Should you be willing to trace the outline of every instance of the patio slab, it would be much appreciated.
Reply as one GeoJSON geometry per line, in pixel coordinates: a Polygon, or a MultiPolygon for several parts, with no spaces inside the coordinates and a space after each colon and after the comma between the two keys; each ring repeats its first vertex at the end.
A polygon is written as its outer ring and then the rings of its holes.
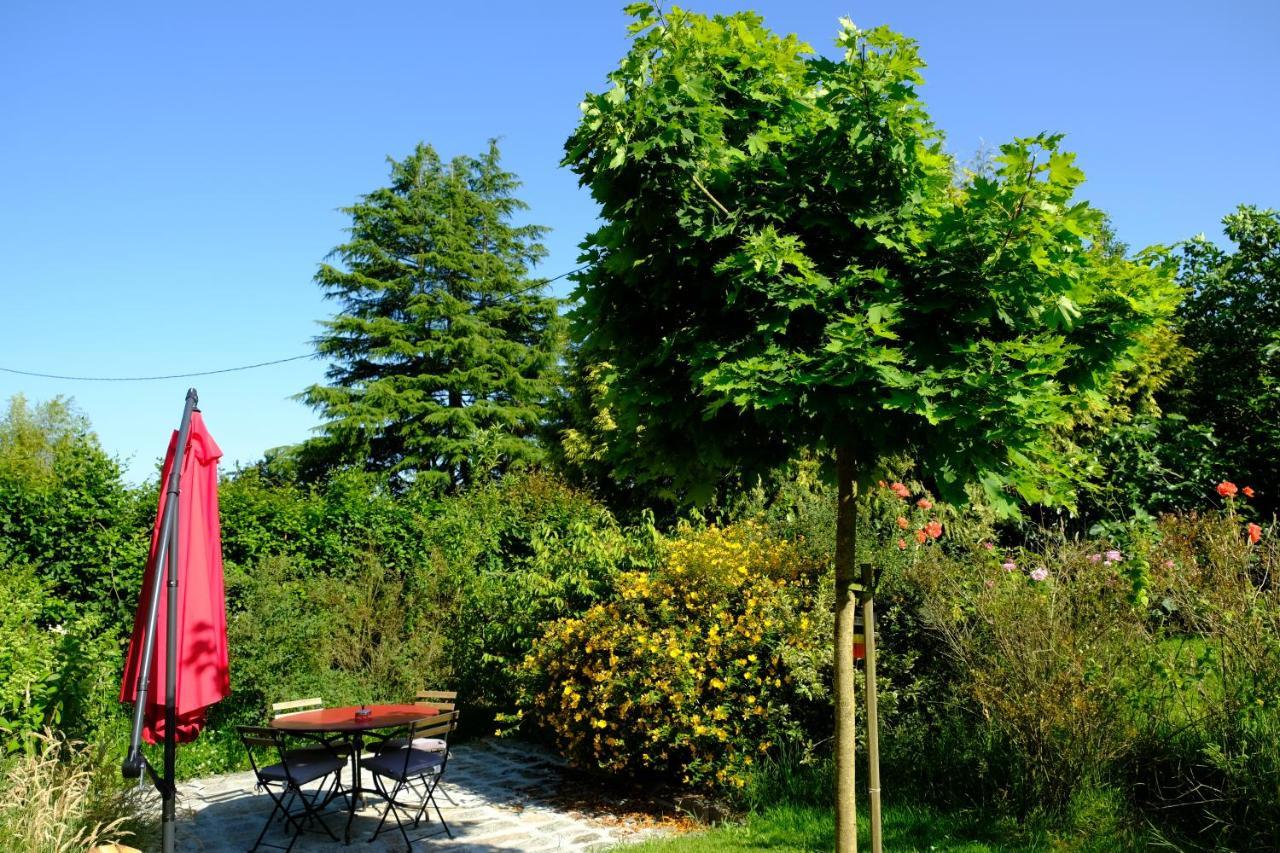
{"type": "MultiPolygon", "coordinates": [[[[554,754],[540,747],[499,739],[488,739],[455,745],[437,799],[454,837],[450,839],[442,833],[411,845],[413,851],[433,850],[496,853],[500,851],[598,851],[663,832],[662,820],[653,818],[651,803],[641,812],[629,806],[626,800],[604,794],[598,784],[585,783],[554,754]]],[[[178,785],[178,850],[200,853],[242,853],[251,847],[273,805],[265,793],[255,791],[253,773],[243,772],[194,780],[178,785]]],[[[359,850],[406,852],[405,842],[394,826],[371,844],[368,840],[380,818],[383,800],[368,794],[352,825],[352,844],[331,841],[323,832],[304,834],[293,849],[299,853],[359,850]]],[[[338,801],[326,812],[328,824],[340,839],[346,815],[338,801]]],[[[284,828],[278,822],[268,833],[263,843],[288,844],[284,828]]],[[[423,822],[418,831],[409,830],[410,839],[440,828],[423,822]]],[[[344,773],[344,783],[349,783],[349,770],[344,773]]]]}

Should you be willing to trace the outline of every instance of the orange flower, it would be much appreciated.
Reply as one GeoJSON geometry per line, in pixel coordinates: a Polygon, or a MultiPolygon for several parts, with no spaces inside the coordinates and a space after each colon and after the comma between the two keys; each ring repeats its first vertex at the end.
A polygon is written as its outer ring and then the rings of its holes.
{"type": "Polygon", "coordinates": [[[908,520],[904,517],[898,517],[896,520],[897,526],[901,529],[906,529],[909,525],[908,520]]]}
{"type": "Polygon", "coordinates": [[[903,539],[899,538],[897,545],[900,550],[905,550],[907,546],[907,542],[903,539]]]}
{"type": "Polygon", "coordinates": [[[885,480],[879,480],[878,483],[878,487],[881,488],[886,488],[887,485],[885,480]]]}
{"type": "Polygon", "coordinates": [[[1236,495],[1238,491],[1237,485],[1225,480],[1218,484],[1216,488],[1218,494],[1223,497],[1231,497],[1236,495]]]}
{"type": "Polygon", "coordinates": [[[1248,539],[1251,544],[1255,544],[1260,541],[1262,534],[1262,528],[1256,523],[1249,523],[1247,527],[1247,533],[1248,539]]]}
{"type": "Polygon", "coordinates": [[[924,530],[917,530],[914,535],[917,542],[921,544],[925,542],[927,538],[926,534],[924,530]]]}
{"type": "Polygon", "coordinates": [[[924,531],[931,537],[935,539],[939,538],[942,534],[942,525],[936,520],[930,520],[925,526],[924,531]]]}
{"type": "Polygon", "coordinates": [[[917,505],[920,509],[925,510],[931,509],[934,504],[926,498],[922,498],[917,501],[917,505]]]}
{"type": "Polygon", "coordinates": [[[1252,487],[1246,486],[1241,490],[1247,498],[1252,498],[1255,496],[1255,492],[1252,487]]]}
{"type": "Polygon", "coordinates": [[[889,487],[898,497],[905,500],[909,497],[910,492],[905,485],[900,482],[894,482],[889,487]]]}

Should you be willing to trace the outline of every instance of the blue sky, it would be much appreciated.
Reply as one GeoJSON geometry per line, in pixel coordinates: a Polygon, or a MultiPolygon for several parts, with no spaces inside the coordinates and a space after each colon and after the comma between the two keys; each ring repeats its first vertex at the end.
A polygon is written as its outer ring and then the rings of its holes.
{"type": "MultiPolygon", "coordinates": [[[[72,375],[132,376],[207,370],[308,354],[317,320],[333,312],[310,279],[317,264],[343,236],[344,218],[335,210],[384,182],[387,155],[402,156],[423,139],[447,156],[478,152],[488,137],[501,136],[507,165],[523,177],[532,219],[554,227],[543,272],[552,276],[575,266],[576,244],[594,223],[594,205],[558,161],[584,91],[596,90],[627,47],[622,2],[392,2],[52,3],[6,0],[0,14],[0,367],[72,375]]],[[[828,50],[842,14],[864,27],[885,23],[919,40],[928,65],[923,93],[952,150],[964,157],[1014,136],[1061,130],[1089,177],[1083,195],[1111,214],[1121,239],[1135,246],[1218,232],[1219,218],[1240,202],[1280,207],[1280,59],[1280,5],[1268,2],[828,2],[691,3],[700,12],[756,9],[776,31],[795,32],[820,50],[828,50]]],[[[324,375],[322,362],[305,360],[225,376],[140,383],[78,383],[0,374],[0,401],[21,392],[34,401],[69,394],[91,418],[106,448],[124,461],[134,482],[149,477],[176,421],[188,383],[197,385],[209,427],[233,464],[306,437],[317,419],[291,396],[324,375]]]]}

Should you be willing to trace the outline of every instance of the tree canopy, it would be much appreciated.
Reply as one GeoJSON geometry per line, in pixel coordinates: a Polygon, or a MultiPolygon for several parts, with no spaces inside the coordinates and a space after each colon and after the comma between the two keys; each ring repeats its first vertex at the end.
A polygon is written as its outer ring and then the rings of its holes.
{"type": "Polygon", "coordinates": [[[663,17],[647,4],[635,5],[634,42],[603,93],[589,95],[565,158],[602,207],[603,225],[587,239],[572,321],[584,362],[606,364],[614,462],[625,477],[668,479],[677,490],[697,490],[729,466],[768,467],[799,448],[852,442],[863,458],[910,452],[935,478],[944,496],[958,498],[966,483],[979,482],[1002,510],[1016,511],[1011,491],[1030,501],[1069,502],[1073,467],[1061,437],[1081,413],[1103,404],[1112,373],[1132,361],[1140,335],[1173,311],[1178,294],[1165,253],[1148,249],[1129,259],[1090,250],[1106,236],[1103,214],[1074,196],[1084,177],[1055,134],[1021,138],[1001,147],[990,174],[962,172],[949,155],[917,92],[922,64],[914,42],[883,27],[864,32],[845,20],[838,37],[839,59],[824,58],[794,36],[777,37],[752,13],[710,18],[676,10],[663,17]]]}
{"type": "Polygon", "coordinates": [[[531,439],[552,389],[561,329],[554,300],[546,295],[546,282],[531,275],[530,269],[544,256],[543,227],[514,221],[527,206],[514,195],[520,181],[501,166],[498,145],[493,141],[480,157],[458,157],[445,164],[429,145],[419,144],[405,160],[391,160],[390,182],[342,211],[351,217],[350,238],[330,253],[339,264],[322,263],[314,279],[342,308],[316,340],[318,353],[331,359],[327,385],[313,385],[300,396],[323,415],[322,435],[304,447],[303,458],[323,466],[360,465],[405,479],[429,480],[455,488],[513,464],[537,459],[541,451],[531,439]]]}

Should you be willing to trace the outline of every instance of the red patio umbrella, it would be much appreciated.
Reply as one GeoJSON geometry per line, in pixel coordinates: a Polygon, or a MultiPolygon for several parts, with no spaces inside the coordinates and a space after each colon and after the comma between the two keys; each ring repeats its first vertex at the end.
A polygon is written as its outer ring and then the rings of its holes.
{"type": "Polygon", "coordinates": [[[174,744],[193,740],[203,727],[206,708],[230,693],[217,488],[217,462],[222,453],[203,423],[194,388],[189,391],[180,428],[172,436],[164,465],[158,515],[121,686],[120,701],[136,703],[132,739],[122,772],[134,779],[147,767],[164,800],[164,850],[172,850],[173,816],[174,744]],[[139,748],[139,738],[153,744],[165,742],[163,777],[149,767],[139,748]]]}

